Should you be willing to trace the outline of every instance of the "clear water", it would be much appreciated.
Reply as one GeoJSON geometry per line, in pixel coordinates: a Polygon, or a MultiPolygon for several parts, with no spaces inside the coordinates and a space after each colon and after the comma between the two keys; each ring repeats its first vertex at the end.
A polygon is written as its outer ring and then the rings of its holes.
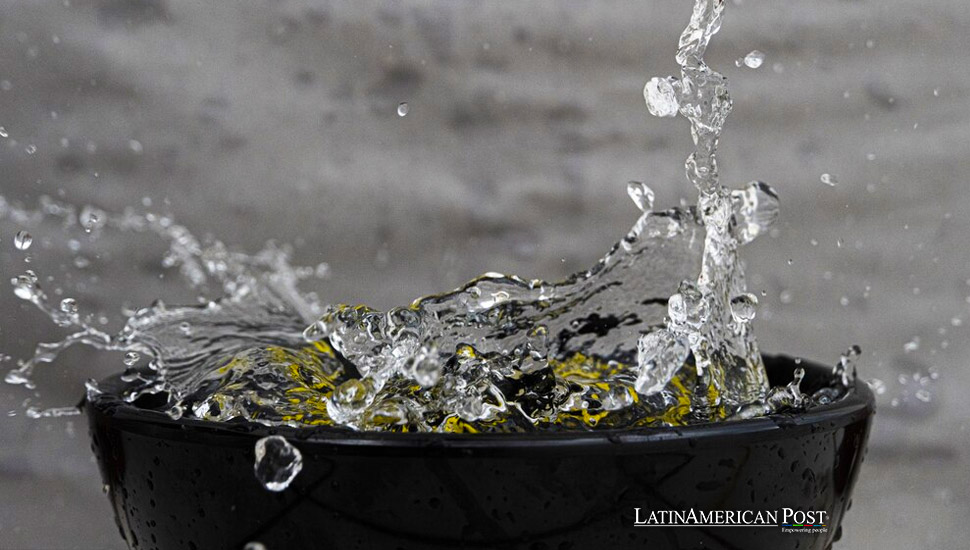
{"type": "Polygon", "coordinates": [[[285,490],[301,471],[303,466],[302,455],[300,451],[281,436],[275,435],[261,438],[256,442],[254,450],[254,475],[267,490],[278,492],[285,490]]]}
{"type": "MultiPolygon", "coordinates": [[[[0,201],[0,216],[28,225],[53,217],[96,238],[103,231],[154,233],[171,244],[162,264],[178,268],[190,285],[213,298],[203,305],[170,307],[158,302],[133,313],[117,335],[103,332],[68,298],[54,305],[32,271],[12,279],[15,295],[40,307],[57,325],[73,331],[66,339],[38,345],[35,355],[7,374],[6,382],[31,386],[35,366],[54,360],[63,349],[79,343],[122,353],[130,402],[146,394],[162,394],[168,415],[219,421],[241,419],[274,425],[332,425],[368,430],[476,432],[672,425],[750,417],[837,399],[853,381],[856,350],[850,350],[835,368],[836,384],[810,397],[799,390],[800,372],[790,385],[770,389],[753,331],[758,299],[747,292],[738,249],[765,232],[779,214],[779,200],[769,185],[756,181],[731,191],[718,179],[717,144],[732,103],[725,78],[704,63],[704,52],[721,25],[722,0],[698,0],[677,52],[680,76],[650,79],[643,91],[650,112],[658,116],[684,116],[689,122],[695,149],[686,162],[687,178],[698,191],[698,205],[654,212],[654,195],[647,184],[631,181],[627,190],[640,214],[633,227],[594,267],[556,283],[488,273],[453,291],[416,300],[410,305],[379,312],[363,305],[322,305],[304,288],[325,266],[293,266],[288,247],[272,245],[252,256],[230,250],[218,240],[202,241],[168,217],[133,211],[115,213],[43,199],[36,210],[0,201]]],[[[74,409],[29,410],[33,416],[69,415],[74,409]]],[[[20,251],[29,248],[29,235],[16,241],[20,251]]],[[[94,398],[101,390],[90,380],[87,391],[94,398]]],[[[405,117],[408,106],[402,102],[397,113],[405,117]]]]}

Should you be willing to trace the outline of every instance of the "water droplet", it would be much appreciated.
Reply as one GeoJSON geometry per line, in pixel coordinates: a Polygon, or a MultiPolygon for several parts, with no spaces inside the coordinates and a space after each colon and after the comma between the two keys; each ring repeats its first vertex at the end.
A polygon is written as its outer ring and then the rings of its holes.
{"type": "Polygon", "coordinates": [[[664,78],[654,77],[646,83],[643,94],[649,111],[652,115],[660,117],[673,117],[678,113],[679,107],[679,102],[674,84],[677,82],[672,77],[664,78]]]}
{"type": "Polygon", "coordinates": [[[405,117],[409,112],[409,104],[406,102],[401,102],[397,107],[397,113],[399,117],[405,117]]]}
{"type": "Polygon", "coordinates": [[[124,365],[129,366],[129,367],[135,365],[140,359],[140,354],[135,351],[129,351],[125,353],[123,360],[124,365]]]}
{"type": "Polygon", "coordinates": [[[790,304],[793,300],[793,296],[791,291],[787,290],[784,290],[780,293],[779,298],[780,302],[784,304],[790,304]]]}
{"type": "Polygon", "coordinates": [[[756,314],[756,308],[758,301],[756,297],[749,293],[745,293],[731,299],[730,305],[732,316],[737,323],[748,323],[753,320],[756,314]]]}
{"type": "Polygon", "coordinates": [[[258,440],[255,446],[255,455],[254,472],[257,479],[267,490],[277,492],[285,490],[302,469],[303,465],[301,452],[281,436],[275,435],[265,437],[258,440]]]}
{"type": "Polygon", "coordinates": [[[651,212],[654,205],[655,196],[653,190],[644,183],[635,181],[630,181],[627,186],[627,190],[628,194],[633,201],[642,212],[651,212]]]}
{"type": "Polygon", "coordinates": [[[244,545],[243,550],[267,550],[266,546],[260,542],[256,541],[251,541],[253,542],[248,542],[244,545]]]}
{"type": "Polygon", "coordinates": [[[735,62],[736,66],[740,67],[743,65],[752,69],[758,69],[764,63],[766,56],[764,53],[758,50],[754,50],[735,62]]]}
{"type": "Polygon", "coordinates": [[[359,379],[350,379],[337,386],[333,392],[331,402],[337,405],[351,409],[358,409],[366,406],[368,395],[368,388],[366,384],[359,379]]]}
{"type": "Polygon", "coordinates": [[[836,187],[839,183],[838,178],[834,175],[827,173],[823,173],[820,177],[821,182],[831,187],[836,187]]]}
{"type": "Polygon", "coordinates": [[[9,137],[9,133],[7,131],[4,127],[0,126],[0,137],[5,138],[9,137]]]}
{"type": "Polygon", "coordinates": [[[40,290],[38,285],[36,276],[31,271],[27,271],[24,275],[21,275],[11,280],[14,287],[14,294],[19,298],[30,301],[34,300],[40,290]]]}
{"type": "Polygon", "coordinates": [[[429,388],[435,385],[440,378],[442,370],[442,364],[433,353],[424,353],[414,358],[408,373],[422,388],[429,388]]]}
{"type": "Polygon", "coordinates": [[[747,244],[762,234],[773,225],[780,213],[780,201],[774,189],[766,183],[758,181],[752,181],[744,189],[732,191],[731,196],[737,220],[736,235],[741,244],[747,244]]]}
{"type": "Polygon", "coordinates": [[[321,340],[325,337],[327,328],[323,320],[318,320],[306,327],[303,332],[303,339],[308,342],[313,342],[321,340]]]}
{"type": "Polygon", "coordinates": [[[143,145],[137,140],[131,139],[128,143],[130,149],[136,154],[141,154],[143,151],[143,145]]]}
{"type": "Polygon", "coordinates": [[[25,152],[29,155],[34,155],[32,154],[36,153],[37,149],[36,145],[32,144],[28,144],[25,148],[25,152]]]}
{"type": "Polygon", "coordinates": [[[60,303],[60,309],[62,312],[70,314],[77,313],[78,307],[76,301],[72,298],[64,298],[60,303]]]}
{"type": "Polygon", "coordinates": [[[918,336],[914,336],[912,340],[904,344],[903,348],[905,353],[912,353],[919,350],[920,346],[920,339],[918,336]]]}
{"type": "Polygon", "coordinates": [[[85,232],[90,233],[101,226],[102,222],[102,212],[89,206],[85,206],[82,210],[79,219],[81,225],[85,232]]]}
{"type": "Polygon", "coordinates": [[[19,250],[24,251],[30,248],[33,241],[33,237],[29,232],[25,231],[20,231],[14,236],[14,241],[15,247],[19,250]]]}

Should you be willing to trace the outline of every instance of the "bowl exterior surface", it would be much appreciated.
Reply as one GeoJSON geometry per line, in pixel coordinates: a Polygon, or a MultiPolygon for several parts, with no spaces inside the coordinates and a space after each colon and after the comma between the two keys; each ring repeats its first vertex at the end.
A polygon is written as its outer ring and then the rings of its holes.
{"type": "MultiPolygon", "coordinates": [[[[107,399],[86,403],[92,441],[122,535],[132,549],[238,549],[255,540],[269,548],[402,549],[509,548],[562,550],[591,548],[708,549],[828,549],[837,538],[864,453],[874,408],[872,395],[862,382],[844,401],[803,414],[675,429],[573,434],[436,436],[368,434],[315,430],[277,430],[249,425],[232,426],[180,421],[107,399]],[[263,489],[253,474],[254,446],[257,439],[274,431],[284,435],[303,452],[303,469],[287,490],[277,493],[263,489]],[[657,526],[652,523],[680,522],[660,512],[701,512],[777,512],[777,521],[767,526],[657,526]],[[809,533],[784,517],[784,509],[826,512],[809,533]]],[[[794,362],[776,357],[769,366],[773,378],[790,377],[794,362]]],[[[810,365],[809,378],[822,379],[829,369],[810,365]]]]}

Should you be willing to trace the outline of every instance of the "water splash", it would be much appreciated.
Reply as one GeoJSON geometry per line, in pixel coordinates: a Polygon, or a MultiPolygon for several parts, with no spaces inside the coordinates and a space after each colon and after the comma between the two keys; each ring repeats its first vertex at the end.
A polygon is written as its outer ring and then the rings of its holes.
{"type": "MultiPolygon", "coordinates": [[[[701,271],[696,280],[682,282],[678,293],[671,297],[668,321],[658,335],[647,335],[641,348],[659,345],[669,348],[648,355],[675,362],[653,368],[671,377],[688,364],[688,356],[678,351],[685,345],[689,346],[699,380],[693,405],[715,416],[723,415],[730,409],[764,398],[768,381],[750,324],[754,304],[742,315],[735,314],[731,305],[749,301],[738,251],[739,247],[763,232],[778,216],[778,201],[774,191],[764,183],[754,182],[742,191],[731,192],[719,183],[717,148],[723,125],[733,106],[725,77],[706,65],[704,55],[711,39],[720,29],[725,2],[719,0],[698,0],[695,4],[690,23],[681,35],[676,59],[681,68],[681,77],[654,78],[649,82],[663,82],[668,105],[649,109],[655,114],[666,115],[668,106],[676,103],[678,113],[688,119],[695,148],[685,163],[687,177],[699,193],[698,211],[706,231],[701,271]]],[[[648,387],[659,392],[667,380],[660,379],[648,387]]]]}
{"type": "MultiPolygon", "coordinates": [[[[807,400],[799,391],[800,377],[784,388],[770,389],[752,328],[758,300],[747,292],[737,249],[765,232],[779,215],[778,197],[767,184],[755,181],[734,192],[720,184],[716,154],[719,136],[732,105],[725,78],[704,63],[704,51],[720,26],[724,3],[719,0],[698,0],[677,52],[681,76],[650,79],[643,91],[649,111],[658,116],[683,116],[689,120],[695,150],[686,161],[686,175],[698,191],[698,206],[654,211],[654,193],[645,183],[630,182],[627,191],[641,213],[634,226],[596,265],[557,283],[488,273],[451,292],[418,299],[410,305],[380,312],[363,305],[320,306],[314,293],[300,289],[306,280],[329,274],[329,266],[303,267],[290,265],[290,248],[272,243],[254,256],[232,251],[217,240],[202,241],[167,216],[130,210],[117,214],[87,205],[80,209],[43,197],[37,210],[10,204],[0,196],[0,216],[29,227],[53,218],[96,239],[104,231],[152,233],[170,242],[163,266],[177,267],[190,286],[206,297],[203,305],[171,307],[159,302],[132,313],[117,335],[101,330],[68,299],[52,306],[35,273],[28,271],[12,280],[15,295],[32,303],[72,334],[57,342],[39,344],[34,355],[9,372],[5,381],[30,387],[36,365],[54,360],[63,349],[78,343],[123,353],[125,398],[133,403],[154,395],[152,406],[176,418],[187,416],[215,421],[240,419],[272,425],[334,425],[371,430],[477,432],[671,425],[755,416],[837,397],[853,381],[852,353],[838,364],[830,394],[807,400]]],[[[102,391],[93,379],[85,387],[92,398],[102,391]]],[[[35,416],[56,415],[61,408],[34,412],[35,416]]]]}

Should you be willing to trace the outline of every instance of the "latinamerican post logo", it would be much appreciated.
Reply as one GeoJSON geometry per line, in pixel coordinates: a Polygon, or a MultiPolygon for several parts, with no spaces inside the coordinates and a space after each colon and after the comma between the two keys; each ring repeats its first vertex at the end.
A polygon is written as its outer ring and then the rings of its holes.
{"type": "Polygon", "coordinates": [[[782,508],[778,510],[717,510],[705,511],[692,509],[686,510],[644,510],[640,508],[634,508],[634,527],[736,527],[779,528],[786,533],[823,533],[828,531],[827,523],[829,519],[829,513],[824,510],[798,510],[790,508],[782,508]]]}

